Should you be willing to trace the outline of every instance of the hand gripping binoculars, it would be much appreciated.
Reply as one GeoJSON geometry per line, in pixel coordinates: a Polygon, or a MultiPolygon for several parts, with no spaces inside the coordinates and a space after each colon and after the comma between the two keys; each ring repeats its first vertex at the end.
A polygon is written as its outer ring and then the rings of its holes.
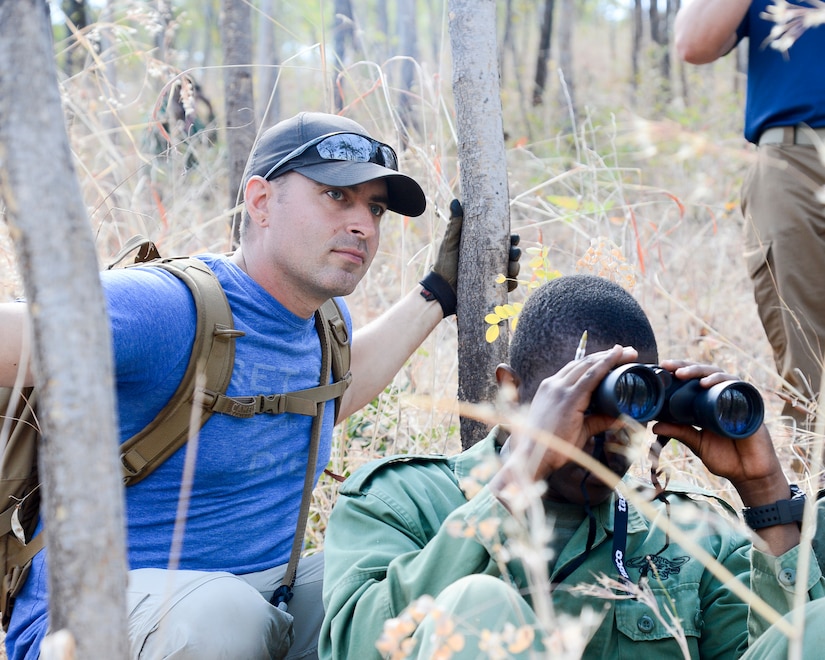
{"type": "Polygon", "coordinates": [[[761,396],[755,387],[743,381],[726,381],[706,389],[699,384],[699,379],[680,380],[659,366],[632,363],[615,368],[604,378],[591,398],[590,412],[617,417],[626,414],[642,424],[652,420],[697,426],[728,438],[739,439],[752,435],[764,421],[764,406],[761,396]]]}

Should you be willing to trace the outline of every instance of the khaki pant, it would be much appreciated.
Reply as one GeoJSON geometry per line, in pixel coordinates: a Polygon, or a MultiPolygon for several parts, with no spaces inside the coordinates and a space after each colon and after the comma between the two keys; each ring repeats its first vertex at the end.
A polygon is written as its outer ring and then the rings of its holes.
{"type": "Polygon", "coordinates": [[[171,571],[159,569],[139,569],[130,571],[128,591],[130,658],[143,660],[170,659],[182,660],[256,659],[285,658],[292,660],[317,658],[317,642],[323,616],[322,595],[323,555],[319,554],[301,559],[293,593],[286,612],[268,603],[274,589],[278,587],[286,569],[285,565],[257,573],[238,576],[226,572],[171,571]]]}
{"type": "MultiPolygon", "coordinates": [[[[744,249],[748,271],[753,283],[758,312],[773,351],[777,371],[786,383],[786,390],[804,402],[817,400],[821,380],[823,348],[825,344],[825,206],[815,195],[825,184],[825,171],[815,147],[800,145],[766,145],[759,148],[756,162],[751,167],[742,187],[742,210],[744,217],[744,249]]],[[[807,426],[805,413],[788,403],[783,411],[807,426]]]]}

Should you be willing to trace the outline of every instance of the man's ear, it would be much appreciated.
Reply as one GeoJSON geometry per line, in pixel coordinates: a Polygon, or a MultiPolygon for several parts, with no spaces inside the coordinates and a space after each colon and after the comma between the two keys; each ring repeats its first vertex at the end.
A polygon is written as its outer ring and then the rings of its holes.
{"type": "Polygon", "coordinates": [[[517,373],[507,364],[501,363],[496,368],[495,374],[497,383],[501,392],[511,392],[512,400],[517,402],[520,399],[518,394],[520,383],[520,379],[517,373]]]}
{"type": "Polygon", "coordinates": [[[271,191],[270,183],[259,176],[253,176],[248,181],[244,191],[244,200],[245,208],[253,223],[260,226],[264,225],[268,219],[268,202],[271,191]]]}

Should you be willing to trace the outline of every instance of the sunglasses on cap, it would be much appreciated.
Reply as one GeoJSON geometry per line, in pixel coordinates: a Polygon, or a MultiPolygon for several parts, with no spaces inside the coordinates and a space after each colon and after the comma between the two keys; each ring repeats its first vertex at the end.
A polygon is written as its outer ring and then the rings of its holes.
{"type": "Polygon", "coordinates": [[[342,132],[320,136],[300,146],[288,154],[274,165],[262,178],[270,180],[278,170],[294,159],[302,155],[310,149],[314,148],[319,158],[323,160],[349,161],[353,162],[372,163],[397,171],[398,167],[397,155],[391,147],[374,139],[359,134],[342,132]]]}

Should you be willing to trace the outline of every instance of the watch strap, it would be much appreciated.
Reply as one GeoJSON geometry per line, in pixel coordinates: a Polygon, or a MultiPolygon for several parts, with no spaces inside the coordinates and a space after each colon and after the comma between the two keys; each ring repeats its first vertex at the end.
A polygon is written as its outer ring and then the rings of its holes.
{"type": "Polygon", "coordinates": [[[796,485],[790,485],[791,498],[781,500],[769,505],[750,507],[743,509],[744,520],[751,529],[756,530],[777,525],[793,523],[801,523],[803,517],[806,499],[805,493],[796,485]]]}

